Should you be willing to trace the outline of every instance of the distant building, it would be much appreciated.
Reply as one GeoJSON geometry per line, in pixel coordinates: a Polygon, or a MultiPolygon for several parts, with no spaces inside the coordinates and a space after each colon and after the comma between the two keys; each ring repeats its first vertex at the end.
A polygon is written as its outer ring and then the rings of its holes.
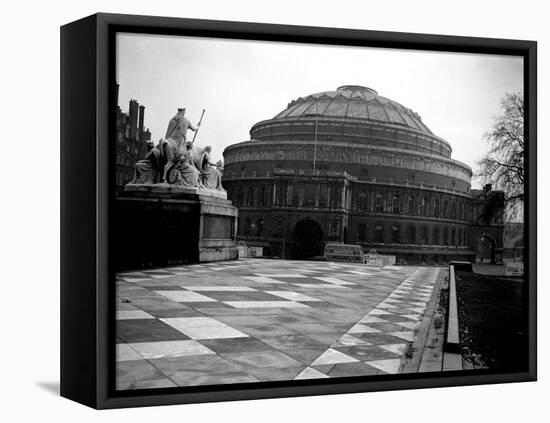
{"type": "Polygon", "coordinates": [[[524,223],[514,222],[506,222],[504,225],[504,250],[503,254],[504,258],[517,261],[523,261],[524,247],[524,223]]]}
{"type": "Polygon", "coordinates": [[[394,254],[402,262],[442,263],[458,259],[474,260],[488,249],[488,259],[493,262],[502,260],[503,247],[503,218],[504,194],[487,186],[482,190],[471,190],[471,167],[451,158],[451,145],[430,131],[418,114],[366,87],[351,85],[298,98],[273,118],[256,123],[250,131],[251,140],[231,145],[224,150],[224,185],[228,192],[228,196],[239,209],[238,237],[251,246],[263,246],[266,253],[274,256],[302,258],[321,255],[326,241],[359,244],[366,250],[375,249],[381,253],[394,254]]]}
{"type": "MultiPolygon", "coordinates": [[[[118,191],[122,190],[125,185],[133,179],[134,175],[134,168],[136,161],[144,157],[147,152],[147,141],[151,140],[151,134],[148,128],[144,129],[144,120],[145,106],[139,104],[136,100],[132,99],[129,103],[128,113],[123,113],[118,105],[116,111],[116,185],[118,191]]],[[[116,98],[118,103],[118,84],[116,98]]]]}

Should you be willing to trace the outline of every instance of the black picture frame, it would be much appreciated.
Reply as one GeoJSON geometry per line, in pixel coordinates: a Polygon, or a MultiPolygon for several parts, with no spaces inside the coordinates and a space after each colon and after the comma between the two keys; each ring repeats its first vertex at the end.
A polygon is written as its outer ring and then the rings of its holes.
{"type": "Polygon", "coordinates": [[[527,41],[295,26],[99,13],[61,27],[61,395],[97,409],[328,394],[532,381],[537,378],[536,321],[537,276],[536,261],[537,225],[536,218],[537,62],[537,44],[533,41],[527,41]],[[110,269],[111,255],[109,229],[109,221],[114,195],[114,185],[109,183],[114,171],[113,138],[114,82],[115,36],[116,32],[132,32],[270,41],[377,47],[437,51],[515,55],[524,57],[524,89],[526,109],[526,190],[525,213],[526,255],[525,277],[528,284],[529,336],[529,370],[521,373],[498,373],[482,370],[438,373],[411,374],[296,381],[130,391],[115,391],[112,384],[114,368],[114,346],[112,340],[114,316],[114,274],[110,269]]]}

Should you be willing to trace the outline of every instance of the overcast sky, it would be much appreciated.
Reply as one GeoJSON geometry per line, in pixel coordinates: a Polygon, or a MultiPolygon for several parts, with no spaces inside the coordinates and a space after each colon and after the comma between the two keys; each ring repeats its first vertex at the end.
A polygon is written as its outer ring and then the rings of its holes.
{"type": "Polygon", "coordinates": [[[271,118],[284,109],[291,100],[317,92],[334,90],[341,85],[362,85],[374,89],[381,95],[396,101],[420,114],[424,123],[437,135],[451,143],[454,158],[474,168],[488,147],[482,137],[491,125],[492,117],[500,113],[500,100],[507,92],[523,92],[523,62],[521,57],[413,51],[403,50],[229,40],[190,37],[131,34],[119,34],[117,41],[117,81],[120,85],[119,106],[127,112],[129,99],[133,98],[145,106],[145,126],[150,128],[154,142],[164,136],[169,121],[179,107],[187,107],[186,116],[196,125],[203,107],[206,111],[196,142],[200,145],[212,145],[214,160],[222,158],[223,149],[231,144],[249,139],[249,130],[254,123],[271,118]]]}

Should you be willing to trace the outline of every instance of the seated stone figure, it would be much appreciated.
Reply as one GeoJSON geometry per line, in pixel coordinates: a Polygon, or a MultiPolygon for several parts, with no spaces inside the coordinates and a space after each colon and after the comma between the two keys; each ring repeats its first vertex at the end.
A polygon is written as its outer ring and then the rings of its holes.
{"type": "Polygon", "coordinates": [[[134,179],[129,183],[134,184],[154,184],[160,182],[161,176],[161,172],[164,166],[163,163],[162,154],[159,148],[154,146],[152,142],[148,142],[147,145],[149,150],[143,159],[138,161],[135,166],[135,172],[134,179]]]}
{"type": "Polygon", "coordinates": [[[195,157],[195,164],[199,170],[201,174],[201,181],[205,188],[215,190],[221,191],[225,191],[221,183],[221,172],[216,168],[217,164],[212,162],[210,156],[211,150],[211,146],[206,146],[205,148],[199,151],[197,157],[195,157]]]}
{"type": "Polygon", "coordinates": [[[195,166],[193,158],[193,144],[189,142],[185,144],[185,152],[179,155],[177,159],[176,168],[178,172],[178,177],[175,184],[182,186],[192,188],[204,188],[204,187],[200,180],[201,173],[195,166]]]}

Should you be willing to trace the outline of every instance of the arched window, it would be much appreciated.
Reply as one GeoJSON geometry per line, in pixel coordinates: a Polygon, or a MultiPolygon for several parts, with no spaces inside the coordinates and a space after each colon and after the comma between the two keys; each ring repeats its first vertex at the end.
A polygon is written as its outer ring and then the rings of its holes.
{"type": "Polygon", "coordinates": [[[376,193],[375,202],[375,212],[380,213],[384,211],[384,201],[383,194],[381,193],[376,193]]]}
{"type": "Polygon", "coordinates": [[[456,231],[454,227],[451,231],[451,245],[455,246],[456,236],[456,231]]]}
{"type": "Polygon", "coordinates": [[[383,243],[384,241],[383,230],[383,226],[381,223],[377,223],[375,227],[375,242],[379,243],[383,243]]]}
{"type": "Polygon", "coordinates": [[[439,217],[440,211],[440,206],[439,199],[436,198],[434,201],[434,215],[435,217],[439,217]]]}
{"type": "Polygon", "coordinates": [[[366,192],[361,192],[359,196],[359,210],[364,211],[368,210],[368,196],[366,192]]]}
{"type": "Polygon", "coordinates": [[[360,223],[359,226],[358,231],[359,229],[358,237],[359,241],[367,242],[368,238],[368,227],[367,223],[360,223]]]}
{"type": "Polygon", "coordinates": [[[446,200],[444,200],[443,205],[442,216],[443,218],[447,218],[448,216],[448,201],[446,200]]]}
{"type": "Polygon", "coordinates": [[[258,205],[263,208],[265,205],[265,190],[266,192],[265,186],[261,186],[260,189],[259,196],[258,201],[259,199],[259,203],[258,205]]]}
{"type": "Polygon", "coordinates": [[[408,231],[409,235],[409,243],[414,244],[416,244],[416,227],[413,225],[409,225],[408,231]]]}
{"type": "Polygon", "coordinates": [[[394,194],[392,198],[392,212],[396,214],[399,214],[400,212],[400,208],[399,195],[395,194],[394,194]]]}
{"type": "Polygon", "coordinates": [[[438,227],[437,226],[433,228],[433,244],[436,245],[440,245],[440,232],[438,227]]]}
{"type": "Polygon", "coordinates": [[[391,236],[392,240],[392,243],[400,243],[401,241],[400,225],[396,224],[393,224],[391,228],[392,230],[391,236]]]}
{"type": "Polygon", "coordinates": [[[423,197],[421,201],[422,201],[422,215],[424,216],[428,216],[429,214],[429,202],[427,197],[423,197]]]}
{"type": "Polygon", "coordinates": [[[282,217],[278,217],[276,220],[275,236],[280,239],[283,235],[283,219],[282,217]]]}
{"type": "Polygon", "coordinates": [[[429,244],[429,241],[428,228],[425,224],[422,228],[422,244],[427,245],[429,244]]]}
{"type": "Polygon", "coordinates": [[[445,227],[443,233],[443,245],[449,245],[448,240],[449,242],[449,231],[447,227],[445,227]]]}
{"type": "Polygon", "coordinates": [[[243,204],[243,198],[244,192],[243,187],[238,187],[237,190],[237,204],[238,206],[242,206],[243,204]]]}
{"type": "Polygon", "coordinates": [[[258,219],[256,222],[255,228],[256,230],[256,236],[258,237],[262,237],[263,235],[264,223],[263,219],[258,219]]]}
{"type": "Polygon", "coordinates": [[[415,214],[414,209],[414,198],[413,196],[409,196],[408,199],[408,213],[409,215],[413,215],[415,214]]]}

